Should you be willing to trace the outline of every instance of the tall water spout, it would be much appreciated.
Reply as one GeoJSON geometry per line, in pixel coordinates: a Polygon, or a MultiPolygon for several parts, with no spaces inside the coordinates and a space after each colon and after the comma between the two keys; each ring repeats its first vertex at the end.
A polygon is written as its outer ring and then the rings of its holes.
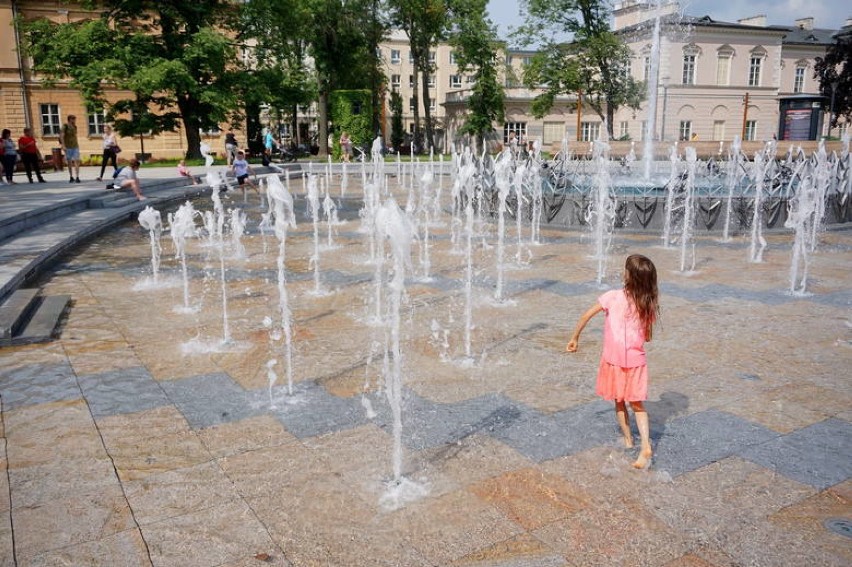
{"type": "Polygon", "coordinates": [[[271,176],[267,181],[267,192],[273,217],[273,225],[275,234],[279,241],[279,250],[277,258],[277,284],[279,295],[279,305],[280,321],[285,340],[285,349],[286,371],[288,382],[288,392],[291,396],[293,391],[292,336],[292,314],[290,310],[286,282],[286,271],[285,266],[287,233],[290,228],[296,228],[296,221],[292,195],[277,176],[271,176]]]}
{"type": "Polygon", "coordinates": [[[597,262],[597,270],[596,283],[601,284],[604,278],[615,220],[616,201],[612,191],[612,185],[608,165],[609,144],[606,138],[606,130],[602,129],[601,137],[594,143],[593,154],[593,159],[595,163],[594,190],[592,208],[589,210],[587,220],[591,228],[594,247],[593,257],[597,262]]]}
{"type": "Polygon", "coordinates": [[[742,178],[741,155],[741,142],[739,136],[735,136],[730,150],[731,154],[728,161],[727,183],[728,187],[725,222],[724,227],[722,241],[726,242],[730,241],[729,233],[732,214],[734,192],[739,185],[742,178]]]}
{"type": "Polygon", "coordinates": [[[511,151],[504,151],[499,157],[495,165],[495,180],[498,193],[498,200],[497,211],[498,217],[496,263],[497,271],[497,279],[495,293],[495,298],[498,302],[502,302],[503,298],[503,284],[505,267],[504,262],[505,236],[505,223],[506,201],[511,190],[512,160],[511,151]]]}
{"type": "Polygon", "coordinates": [[[692,242],[695,208],[694,196],[695,190],[695,178],[697,158],[697,154],[694,147],[687,147],[685,152],[687,165],[686,177],[684,181],[683,196],[683,211],[680,241],[680,271],[683,272],[687,271],[687,254],[691,248],[692,256],[692,260],[689,269],[693,270],[695,266],[695,254],[693,240],[692,242]]]}
{"type": "Polygon", "coordinates": [[[313,241],[314,245],[313,253],[310,259],[310,264],[314,270],[314,293],[318,295],[322,293],[320,281],[319,222],[319,210],[320,208],[318,183],[317,176],[311,175],[308,180],[308,202],[313,228],[313,241]]]}
{"type": "Polygon", "coordinates": [[[657,93],[659,82],[660,45],[661,25],[661,10],[662,0],[656,0],[656,13],[652,38],[650,57],[650,67],[647,88],[648,107],[647,114],[647,120],[645,126],[643,152],[643,175],[645,180],[649,180],[651,176],[651,170],[654,159],[654,141],[656,137],[657,93]]]}
{"type": "Polygon", "coordinates": [[[377,223],[383,236],[388,240],[393,261],[392,276],[388,280],[387,285],[389,292],[388,321],[391,343],[388,350],[392,358],[391,374],[386,377],[386,392],[393,416],[393,480],[398,483],[402,480],[402,375],[401,328],[401,303],[405,288],[406,269],[411,269],[410,251],[413,235],[413,230],[407,218],[399,208],[393,198],[389,198],[380,208],[377,213],[377,223]]]}
{"type": "Polygon", "coordinates": [[[749,257],[749,262],[758,263],[762,262],[763,252],[767,245],[766,241],[762,234],[763,224],[763,196],[766,179],[766,170],[768,159],[765,159],[764,152],[757,152],[754,157],[753,170],[754,193],[751,238],[749,257]]]}
{"type": "Polygon", "coordinates": [[[152,280],[154,284],[158,284],[158,278],[161,252],[162,250],[160,242],[163,227],[160,212],[150,206],[146,206],[144,210],[138,214],[138,220],[142,227],[148,230],[150,239],[151,248],[152,280]]]}
{"type": "Polygon", "coordinates": [[[197,214],[191,203],[187,201],[183,206],[182,204],[175,213],[169,213],[168,217],[170,228],[171,237],[175,247],[175,253],[180,262],[182,271],[183,283],[184,309],[190,310],[188,271],[186,260],[186,239],[196,235],[195,218],[197,214]]]}

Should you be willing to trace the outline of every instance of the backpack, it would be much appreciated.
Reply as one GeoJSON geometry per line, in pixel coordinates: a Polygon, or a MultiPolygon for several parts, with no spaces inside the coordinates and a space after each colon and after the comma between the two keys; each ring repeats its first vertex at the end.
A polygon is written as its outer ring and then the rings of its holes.
{"type": "Polygon", "coordinates": [[[121,166],[115,170],[112,177],[115,179],[118,177],[124,168],[126,166],[121,166]]]}

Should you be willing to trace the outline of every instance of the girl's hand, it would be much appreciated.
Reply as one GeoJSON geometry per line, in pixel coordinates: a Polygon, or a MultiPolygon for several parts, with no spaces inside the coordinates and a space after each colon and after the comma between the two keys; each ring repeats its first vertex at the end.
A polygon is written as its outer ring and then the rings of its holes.
{"type": "Polygon", "coordinates": [[[578,340],[576,339],[571,339],[567,345],[566,347],[566,351],[572,353],[577,351],[578,349],[578,340]]]}

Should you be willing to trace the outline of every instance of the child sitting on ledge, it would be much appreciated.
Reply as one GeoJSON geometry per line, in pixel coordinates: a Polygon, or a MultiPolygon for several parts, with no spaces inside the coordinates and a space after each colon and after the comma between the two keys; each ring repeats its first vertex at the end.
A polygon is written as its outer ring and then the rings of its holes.
{"type": "Polygon", "coordinates": [[[199,182],[196,177],[191,174],[186,165],[184,159],[181,159],[177,167],[179,175],[183,177],[187,177],[191,179],[193,185],[197,185],[199,182]]]}

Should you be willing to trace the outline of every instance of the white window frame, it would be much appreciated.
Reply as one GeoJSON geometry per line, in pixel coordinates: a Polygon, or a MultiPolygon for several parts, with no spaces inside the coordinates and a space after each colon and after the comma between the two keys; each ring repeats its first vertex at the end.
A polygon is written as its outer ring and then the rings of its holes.
{"type": "Polygon", "coordinates": [[[41,126],[42,136],[58,136],[61,130],[60,107],[58,104],[48,103],[42,103],[40,106],[41,126]]]}
{"type": "Polygon", "coordinates": [[[696,78],[696,70],[697,54],[690,52],[685,52],[683,56],[682,69],[682,85],[694,85],[696,78]]]}
{"type": "Polygon", "coordinates": [[[733,60],[733,53],[729,51],[720,51],[717,55],[716,85],[721,86],[730,86],[730,80],[731,64],[733,60]]]}
{"type": "Polygon", "coordinates": [[[597,140],[600,136],[601,123],[589,121],[590,122],[581,122],[581,141],[590,142],[597,140]]]}
{"type": "Polygon", "coordinates": [[[391,77],[391,86],[392,90],[398,90],[401,86],[401,76],[398,74],[392,74],[391,77]]]}
{"type": "Polygon", "coordinates": [[[679,124],[679,139],[683,141],[687,141],[691,139],[692,133],[692,120],[681,120],[679,124]]]}
{"type": "Polygon", "coordinates": [[[453,74],[455,75],[450,75],[449,80],[449,88],[458,89],[462,87],[462,77],[458,74],[453,74]]]}
{"type": "Polygon", "coordinates": [[[619,125],[619,138],[622,139],[626,137],[629,133],[629,122],[627,121],[621,121],[619,125]]]}
{"type": "Polygon", "coordinates": [[[449,64],[452,65],[456,65],[456,55],[454,50],[449,51],[449,64]]]}
{"type": "Polygon", "coordinates": [[[806,75],[807,67],[803,65],[798,65],[794,71],[794,78],[793,93],[803,93],[805,89],[806,75]]]}
{"type": "Polygon", "coordinates": [[[723,141],[725,138],[726,122],[723,120],[715,120],[713,124],[713,141],[723,141]]]}
{"type": "Polygon", "coordinates": [[[527,122],[509,122],[504,124],[504,143],[508,143],[510,133],[514,132],[517,140],[525,140],[527,131],[527,122]]]}
{"type": "Polygon", "coordinates": [[[755,87],[760,87],[762,80],[762,72],[764,56],[760,54],[753,54],[750,56],[748,80],[748,86],[755,87]]]}
{"type": "Polygon", "coordinates": [[[88,136],[94,137],[103,135],[104,129],[104,125],[107,123],[105,110],[101,110],[100,112],[88,112],[87,116],[88,136]]]}
{"type": "Polygon", "coordinates": [[[390,60],[391,64],[397,64],[401,63],[401,54],[400,50],[396,49],[391,49],[391,53],[390,60]]]}
{"type": "Polygon", "coordinates": [[[436,78],[434,74],[429,74],[427,80],[427,86],[430,88],[434,88],[436,85],[436,78]]]}
{"type": "Polygon", "coordinates": [[[757,131],[757,120],[747,120],[745,124],[745,141],[753,141],[756,139],[757,131]]]}

